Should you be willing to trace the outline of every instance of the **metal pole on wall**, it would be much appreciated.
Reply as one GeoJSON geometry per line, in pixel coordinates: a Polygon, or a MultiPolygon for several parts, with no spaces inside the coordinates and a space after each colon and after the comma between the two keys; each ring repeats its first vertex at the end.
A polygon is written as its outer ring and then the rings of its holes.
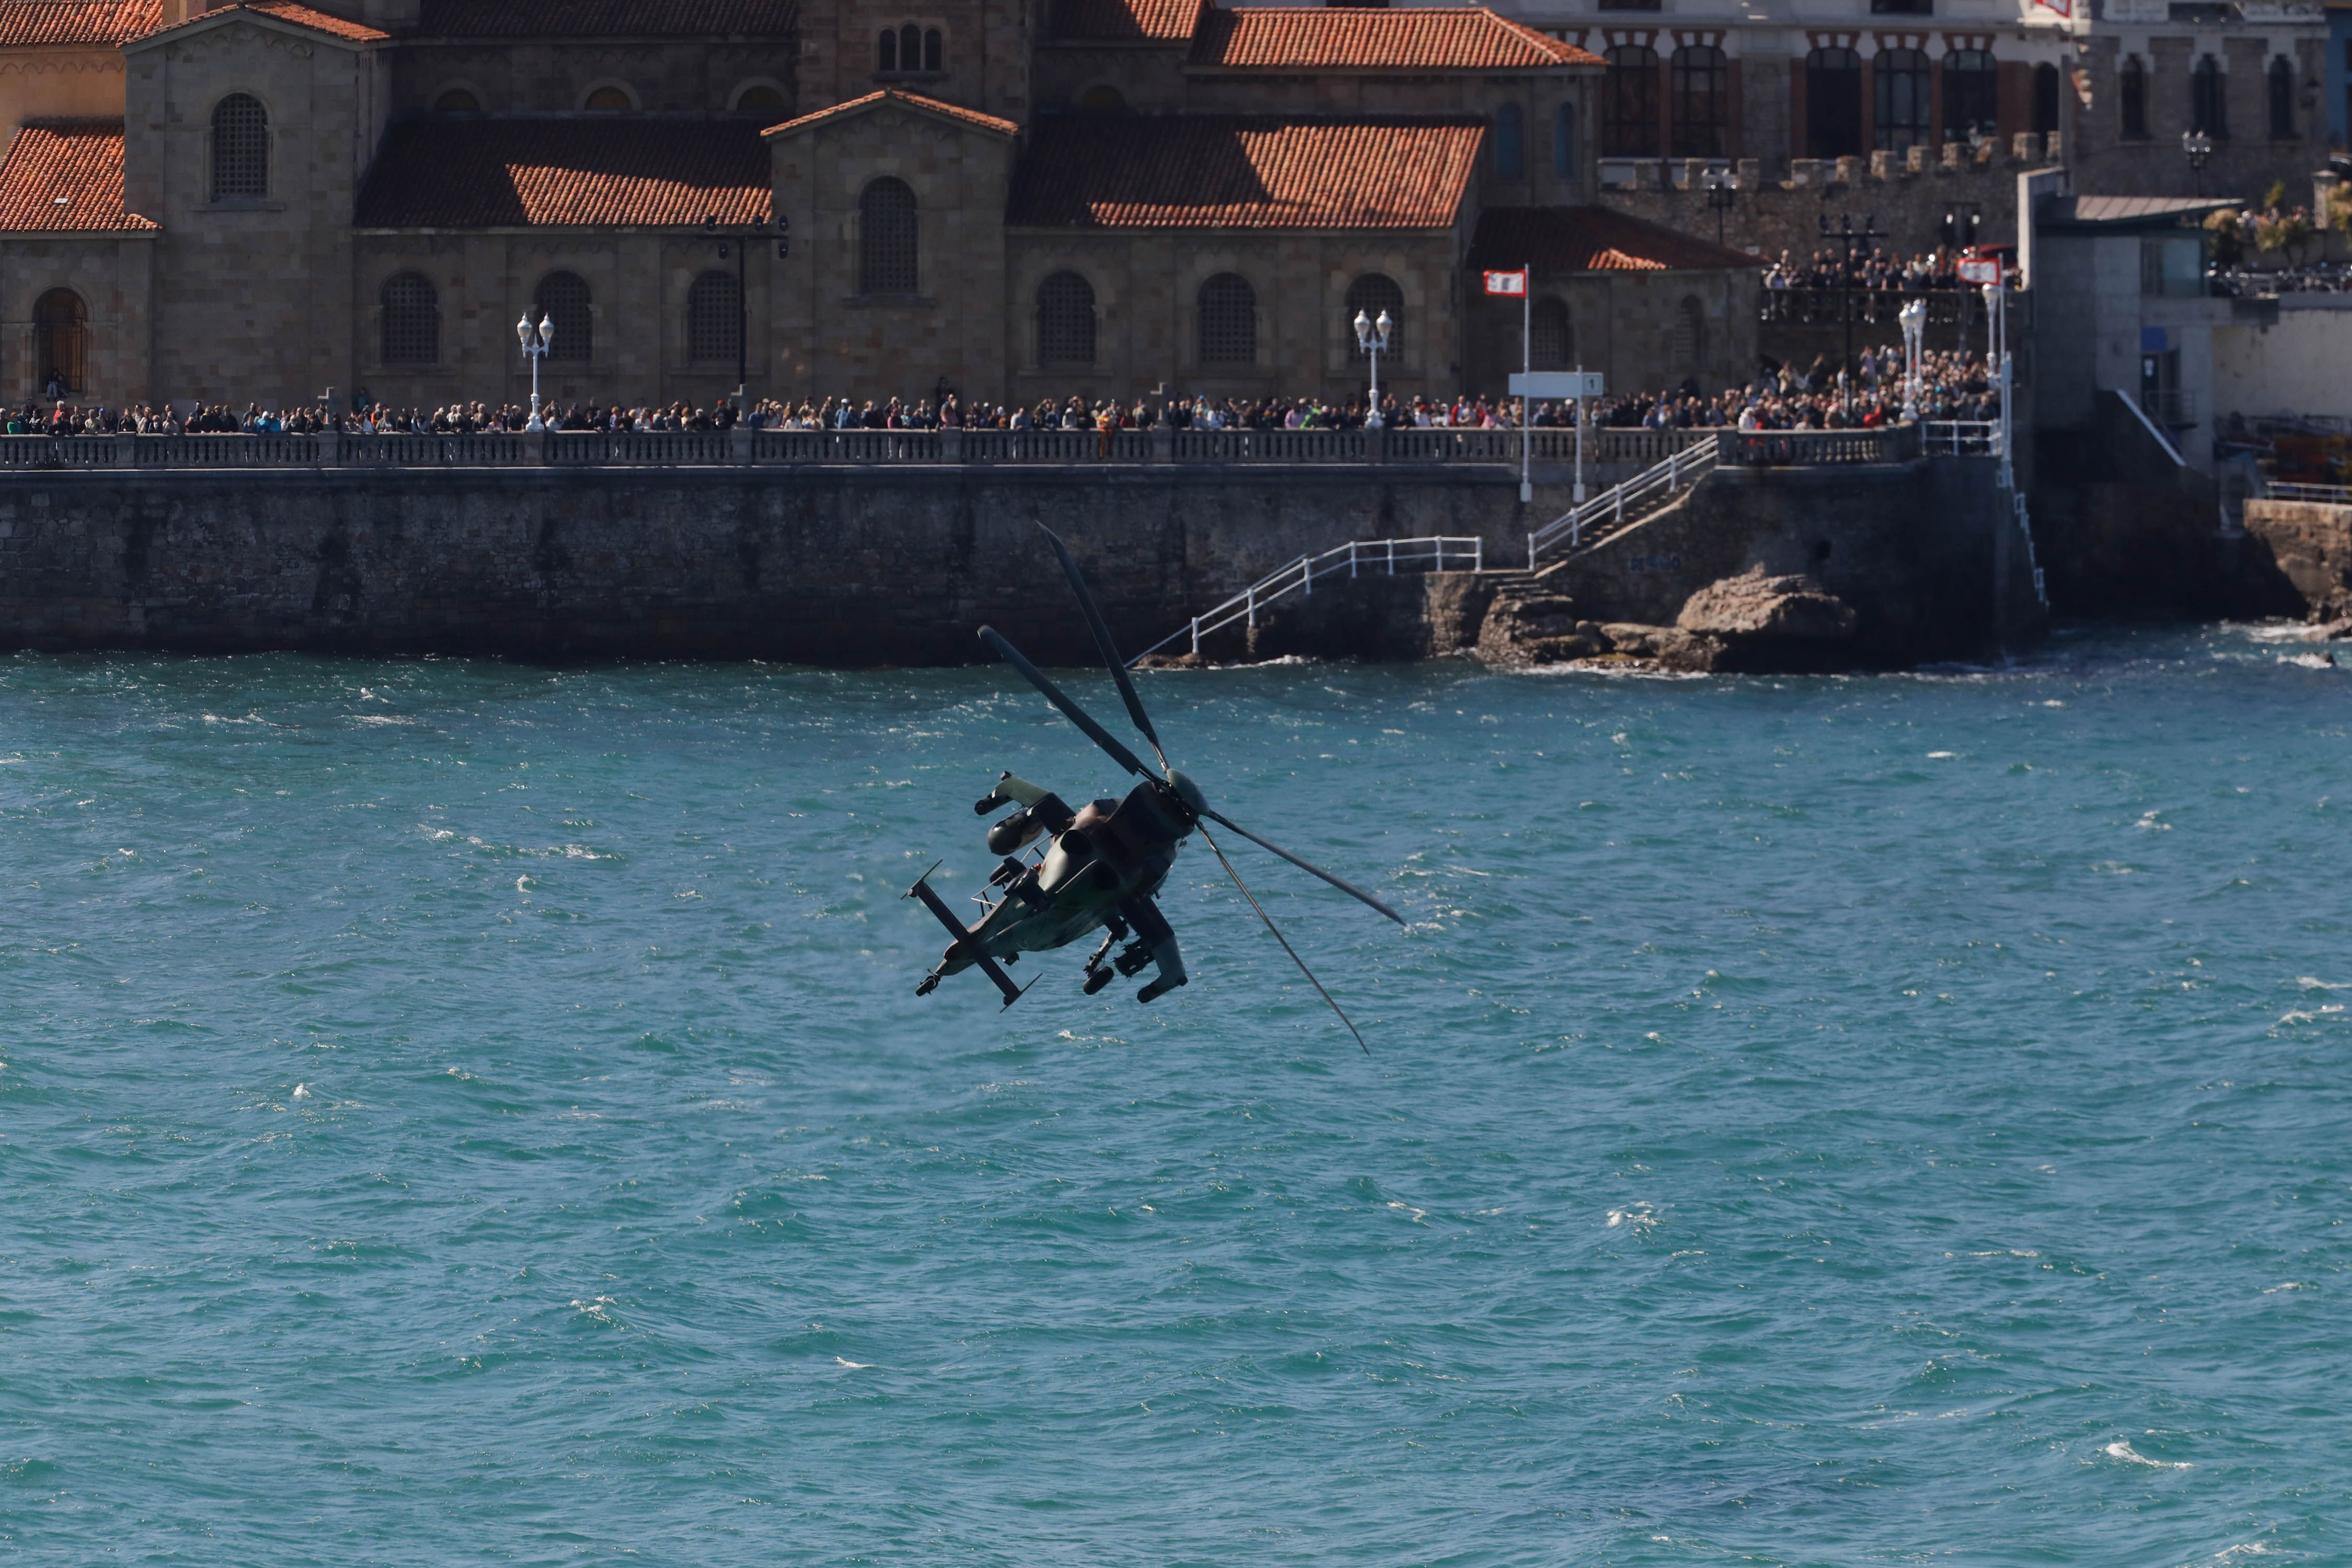
{"type": "MultiPolygon", "coordinates": [[[[1531,422],[1529,414],[1531,399],[1523,392],[1520,397],[1522,422],[1520,500],[1523,505],[1532,500],[1529,462],[1531,422]]],[[[1531,374],[1531,264],[1523,263],[1522,271],[1524,281],[1521,294],[1523,309],[1523,374],[1531,374]]]]}
{"type": "MultiPolygon", "coordinates": [[[[1575,472],[1572,497],[1573,503],[1580,506],[1586,500],[1584,474],[1585,447],[1585,430],[1588,416],[1587,400],[1580,391],[1575,401],[1576,412],[1575,472]]],[[[1577,370],[1580,381],[1583,374],[1580,361],[1577,370]]]]}

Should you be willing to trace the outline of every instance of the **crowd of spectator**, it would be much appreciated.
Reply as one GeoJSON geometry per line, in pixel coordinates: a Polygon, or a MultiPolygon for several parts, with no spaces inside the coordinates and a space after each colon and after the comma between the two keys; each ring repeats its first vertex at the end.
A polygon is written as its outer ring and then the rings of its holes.
{"type": "Polygon", "coordinates": [[[1958,271],[1961,252],[1948,247],[1905,257],[1880,247],[1848,258],[1842,249],[1818,249],[1809,260],[1801,260],[1788,249],[1766,271],[1764,284],[1770,292],[1796,289],[1843,289],[1851,281],[1852,289],[1913,292],[1965,288],[1958,271]]]}
{"type": "MultiPolygon", "coordinates": [[[[1354,430],[1373,423],[1371,407],[1363,398],[1048,398],[1030,405],[964,401],[950,391],[936,401],[838,397],[796,403],[762,399],[742,414],[723,399],[704,409],[684,402],[643,405],[571,404],[544,411],[547,427],[565,431],[723,431],[735,427],[812,431],[978,429],[1091,432],[1106,439],[1122,430],[1354,430]]],[[[1849,378],[1821,355],[1807,368],[1776,364],[1746,385],[1706,395],[1692,382],[1672,391],[1618,395],[1595,402],[1591,416],[1600,427],[1837,428],[1874,426],[1899,418],[1904,405],[1902,353],[1893,346],[1864,349],[1849,378]]],[[[184,414],[165,406],[79,407],[61,398],[46,406],[30,402],[5,417],[9,435],[206,434],[463,434],[524,431],[529,411],[513,404],[455,403],[430,409],[372,406],[338,415],[319,407],[202,406],[184,414]]],[[[1997,418],[2000,399],[1980,354],[1930,351],[1923,355],[1922,416],[1932,420],[1997,418]]],[[[1380,401],[1378,425],[1394,428],[1510,429],[1521,422],[1517,400],[1465,395],[1452,398],[1388,395],[1380,401]]],[[[1541,428],[1572,427],[1578,416],[1573,402],[1538,402],[1528,422],[1541,428]]]]}

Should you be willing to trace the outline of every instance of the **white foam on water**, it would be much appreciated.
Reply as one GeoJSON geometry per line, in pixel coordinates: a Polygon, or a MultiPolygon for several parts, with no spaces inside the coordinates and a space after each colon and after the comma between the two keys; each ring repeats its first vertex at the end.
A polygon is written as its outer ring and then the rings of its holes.
{"type": "Polygon", "coordinates": [[[298,1083],[293,1089],[291,1098],[298,1100],[312,1097],[305,1085],[298,1083]]]}
{"type": "Polygon", "coordinates": [[[2321,653],[2303,653],[2278,656],[2276,661],[2280,665],[2311,668],[2333,668],[2336,667],[2336,661],[2332,654],[2321,653]]]}
{"type": "Polygon", "coordinates": [[[582,1315],[610,1326],[619,1326],[616,1320],[612,1316],[609,1310],[614,1303],[614,1298],[601,1295],[588,1300],[573,1300],[568,1304],[582,1315]]]}
{"type": "Polygon", "coordinates": [[[835,1358],[836,1365],[845,1370],[866,1370],[870,1369],[873,1363],[858,1363],[837,1355],[835,1358]]]}
{"type": "Polygon", "coordinates": [[[1407,1213],[1411,1217],[1412,1222],[1417,1224],[1424,1222],[1427,1211],[1399,1201],[1390,1201],[1387,1205],[1390,1210],[1407,1213]]]}
{"type": "Polygon", "coordinates": [[[2313,1289],[2316,1287],[2310,1282],[2286,1281],[2264,1289],[2262,1294],[2266,1295],[2313,1289]]]}
{"type": "Polygon", "coordinates": [[[2151,1458],[2137,1453],[2126,1440],[2119,1440],[2105,1447],[2102,1451],[2109,1457],[2147,1467],[2162,1469],[2185,1470],[2193,1468],[2189,1462],[2166,1461],[2151,1458]]]}
{"type": "Polygon", "coordinates": [[[2300,976],[2297,980],[2296,984],[2305,989],[2332,990],[2347,989],[2347,984],[2340,983],[2328,983],[2311,976],[2300,976]]]}
{"type": "Polygon", "coordinates": [[[1613,1208],[1607,1211],[1606,1221],[1608,1228],[1627,1227],[1638,1233],[1649,1230],[1659,1223],[1650,1205],[1645,1202],[1637,1202],[1621,1209],[1613,1208]]]}
{"type": "Polygon", "coordinates": [[[1926,754],[1929,760],[1947,760],[1958,758],[1958,753],[1952,751],[1934,751],[1926,754]]]}
{"type": "Polygon", "coordinates": [[[2159,821],[2159,811],[2150,810],[2142,815],[2134,826],[2141,830],[2171,831],[2171,825],[2159,821]]]}

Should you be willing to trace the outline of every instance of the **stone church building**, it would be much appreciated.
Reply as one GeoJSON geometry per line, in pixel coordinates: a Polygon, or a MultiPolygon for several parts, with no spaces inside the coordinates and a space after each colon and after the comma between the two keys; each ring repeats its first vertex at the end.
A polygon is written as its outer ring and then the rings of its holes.
{"type": "Polygon", "coordinates": [[[1595,114],[1601,60],[1484,9],[1224,8],[1199,0],[0,0],[0,397],[17,404],[59,384],[75,401],[294,404],[362,395],[396,405],[518,399],[530,384],[513,324],[525,312],[556,324],[542,384],[556,400],[934,395],[1013,401],[1054,394],[1354,395],[1367,368],[1347,323],[1360,309],[1398,323],[1382,382],[1408,392],[1496,391],[1522,355],[1521,305],[1480,297],[1475,268],[1535,265],[1532,347],[1539,369],[1583,363],[1626,387],[1744,377],[1753,363],[1757,275],[1751,258],[1597,207],[1595,114]]]}

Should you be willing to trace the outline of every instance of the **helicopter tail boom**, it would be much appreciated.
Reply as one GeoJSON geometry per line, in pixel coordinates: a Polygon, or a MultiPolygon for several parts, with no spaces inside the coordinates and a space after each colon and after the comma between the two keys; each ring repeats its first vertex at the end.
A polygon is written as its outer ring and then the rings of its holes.
{"type": "MultiPolygon", "coordinates": [[[[983,952],[940,896],[928,887],[929,869],[904,895],[919,899],[950,931],[956,950],[988,976],[1003,994],[1004,1007],[1020,999],[1026,988],[1016,986],[997,962],[983,952]]],[[[918,992],[924,994],[936,982],[935,974],[918,992]]]]}

